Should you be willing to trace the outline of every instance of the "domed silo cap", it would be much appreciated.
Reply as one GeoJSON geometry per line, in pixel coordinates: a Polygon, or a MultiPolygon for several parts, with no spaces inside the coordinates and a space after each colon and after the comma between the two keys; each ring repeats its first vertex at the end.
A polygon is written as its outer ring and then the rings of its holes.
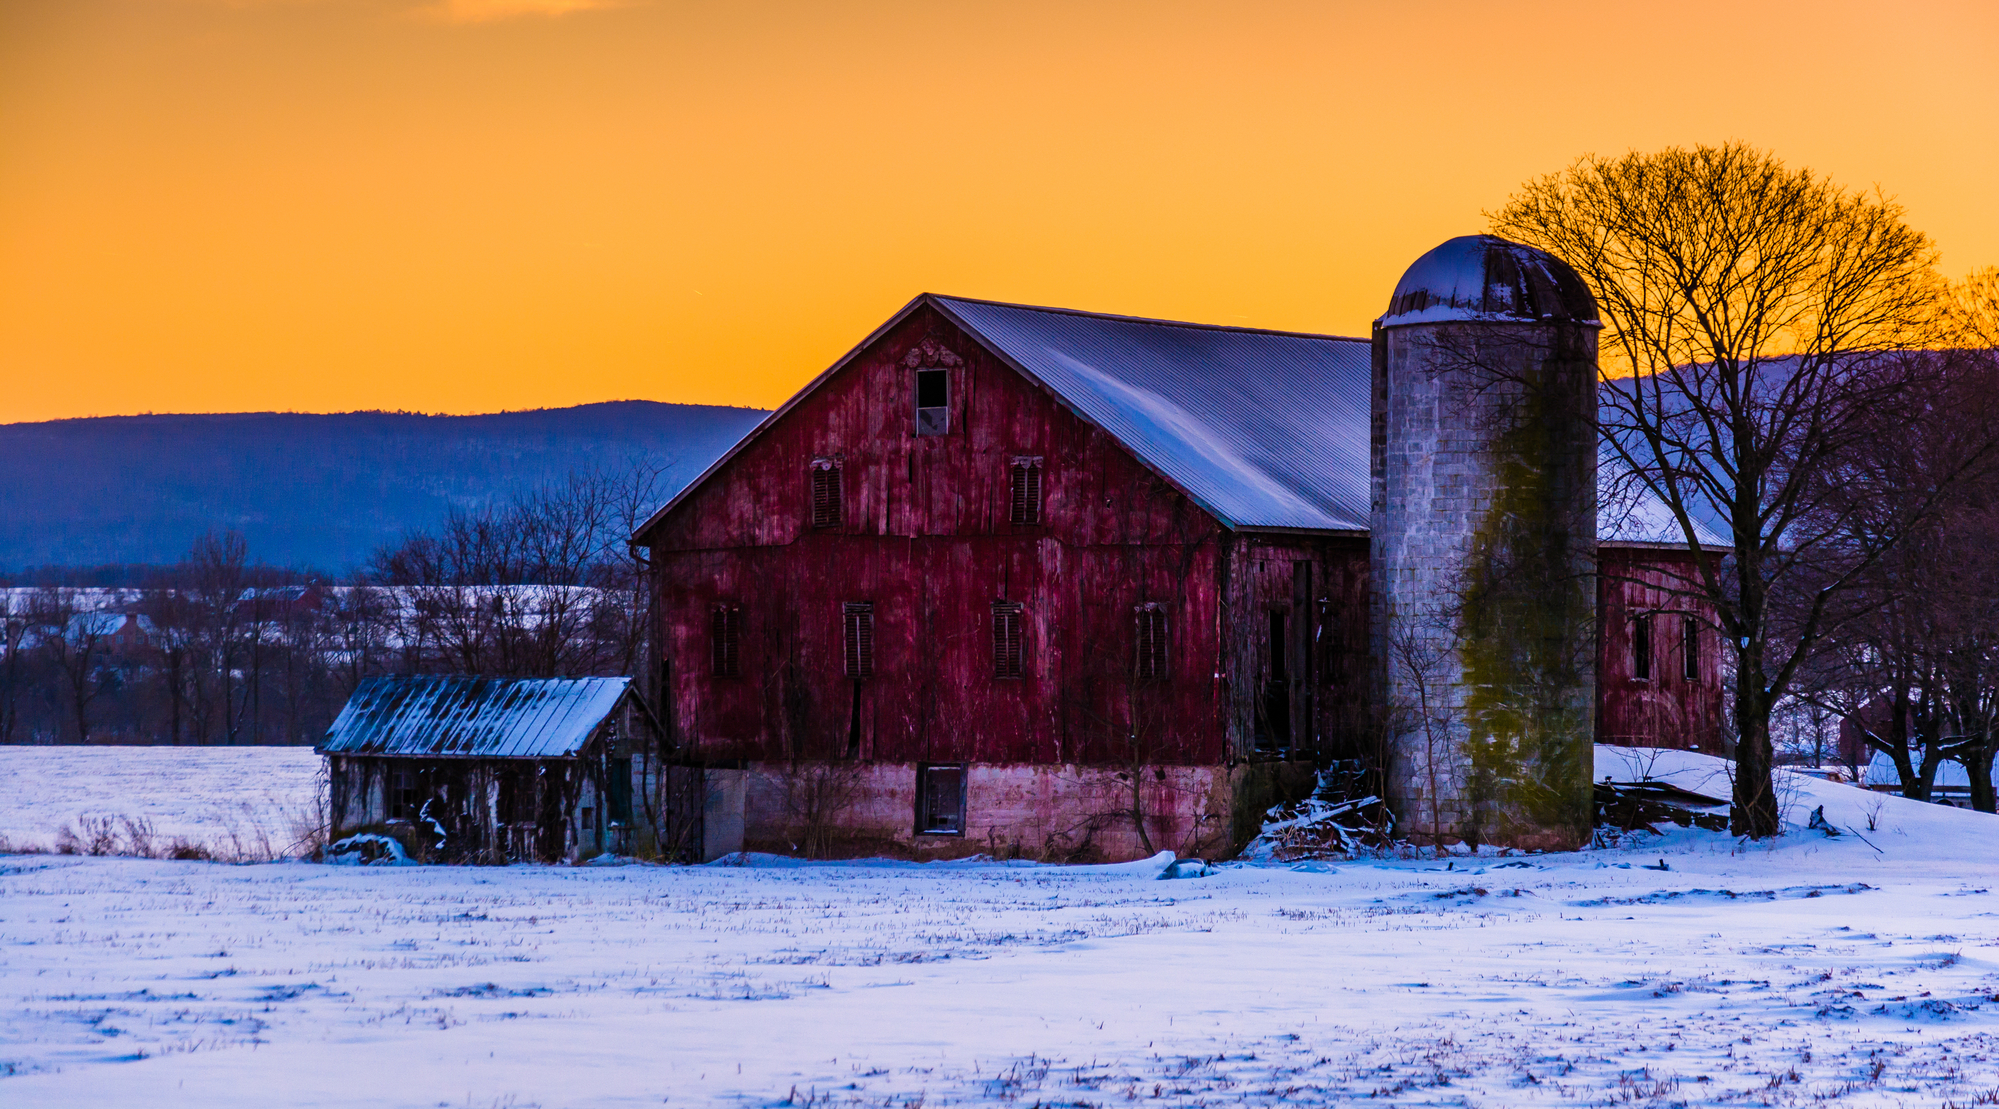
{"type": "Polygon", "coordinates": [[[1487,234],[1452,238],[1421,256],[1403,275],[1392,296],[1388,311],[1376,322],[1383,327],[1459,321],[1561,323],[1601,326],[1592,294],[1570,266],[1547,252],[1487,234]]]}

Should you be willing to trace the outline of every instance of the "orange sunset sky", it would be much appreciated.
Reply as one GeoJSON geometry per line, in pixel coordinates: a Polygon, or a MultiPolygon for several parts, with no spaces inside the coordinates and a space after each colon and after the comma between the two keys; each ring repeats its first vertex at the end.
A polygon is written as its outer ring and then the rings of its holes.
{"type": "Polygon", "coordinates": [[[1282,3],[629,0],[0,0],[0,422],[153,411],[408,409],[469,413],[634,398],[772,407],[920,290],[1202,321],[1362,335],[1406,263],[1445,237],[1474,231],[1518,183],[1589,153],[1741,139],[1854,186],[1881,186],[1938,242],[1950,277],[1999,261],[1999,2],[1516,2],[1282,3]]]}

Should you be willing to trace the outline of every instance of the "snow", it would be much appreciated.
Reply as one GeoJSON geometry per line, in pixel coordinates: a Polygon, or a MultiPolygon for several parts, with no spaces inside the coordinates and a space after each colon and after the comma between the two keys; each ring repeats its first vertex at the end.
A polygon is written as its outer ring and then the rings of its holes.
{"type": "Polygon", "coordinates": [[[298,837],[295,825],[317,821],[324,762],[311,748],[291,746],[183,747],[91,746],[0,746],[0,844],[53,851],[64,830],[80,835],[91,820],[111,820],[122,841],[128,839],[123,823],[128,819],[150,829],[157,845],[181,838],[227,859],[281,853],[298,837]]]}
{"type": "MultiPolygon", "coordinates": [[[[1360,859],[1286,866],[1223,864],[1207,877],[1159,882],[1165,859],[1080,869],[985,861],[816,863],[751,856],[705,867],[331,867],[294,863],[247,866],[66,856],[0,856],[0,1075],[6,1106],[505,1106],[961,1104],[1806,1105],[1965,1105],[1999,1087],[1999,900],[1990,889],[1999,846],[1994,819],[1783,773],[1779,790],[1796,825],[1821,805],[1842,836],[1796,830],[1769,846],[1687,829],[1608,850],[1504,858],[1360,859]]],[[[1727,765],[1695,754],[1599,750],[1598,776],[1660,778],[1699,792],[1727,792],[1727,765]]]]}

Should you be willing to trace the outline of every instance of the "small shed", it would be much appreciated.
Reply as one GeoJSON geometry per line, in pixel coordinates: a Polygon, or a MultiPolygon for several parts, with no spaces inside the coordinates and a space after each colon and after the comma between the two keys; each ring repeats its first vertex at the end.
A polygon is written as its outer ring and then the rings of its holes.
{"type": "Polygon", "coordinates": [[[328,761],[331,830],[335,839],[361,832],[393,834],[418,857],[455,862],[574,861],[601,853],[656,855],[664,847],[656,804],[660,729],[627,678],[540,679],[428,676],[371,678],[362,682],[333,723],[318,750],[328,761]]]}

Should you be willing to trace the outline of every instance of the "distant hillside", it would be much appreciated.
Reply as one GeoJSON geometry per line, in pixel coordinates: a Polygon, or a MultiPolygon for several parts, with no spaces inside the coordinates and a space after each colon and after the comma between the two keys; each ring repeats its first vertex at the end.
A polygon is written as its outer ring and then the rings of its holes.
{"type": "Polygon", "coordinates": [[[437,523],[452,506],[474,508],[575,470],[626,470],[635,458],[666,466],[662,497],[690,481],[761,419],[763,412],[745,409],[630,401],[471,417],[372,412],[325,415],[272,413],[111,417],[0,425],[0,571],[36,566],[175,562],[203,530],[234,528],[245,535],[252,558],[271,563],[346,571],[406,528],[437,523]]]}

